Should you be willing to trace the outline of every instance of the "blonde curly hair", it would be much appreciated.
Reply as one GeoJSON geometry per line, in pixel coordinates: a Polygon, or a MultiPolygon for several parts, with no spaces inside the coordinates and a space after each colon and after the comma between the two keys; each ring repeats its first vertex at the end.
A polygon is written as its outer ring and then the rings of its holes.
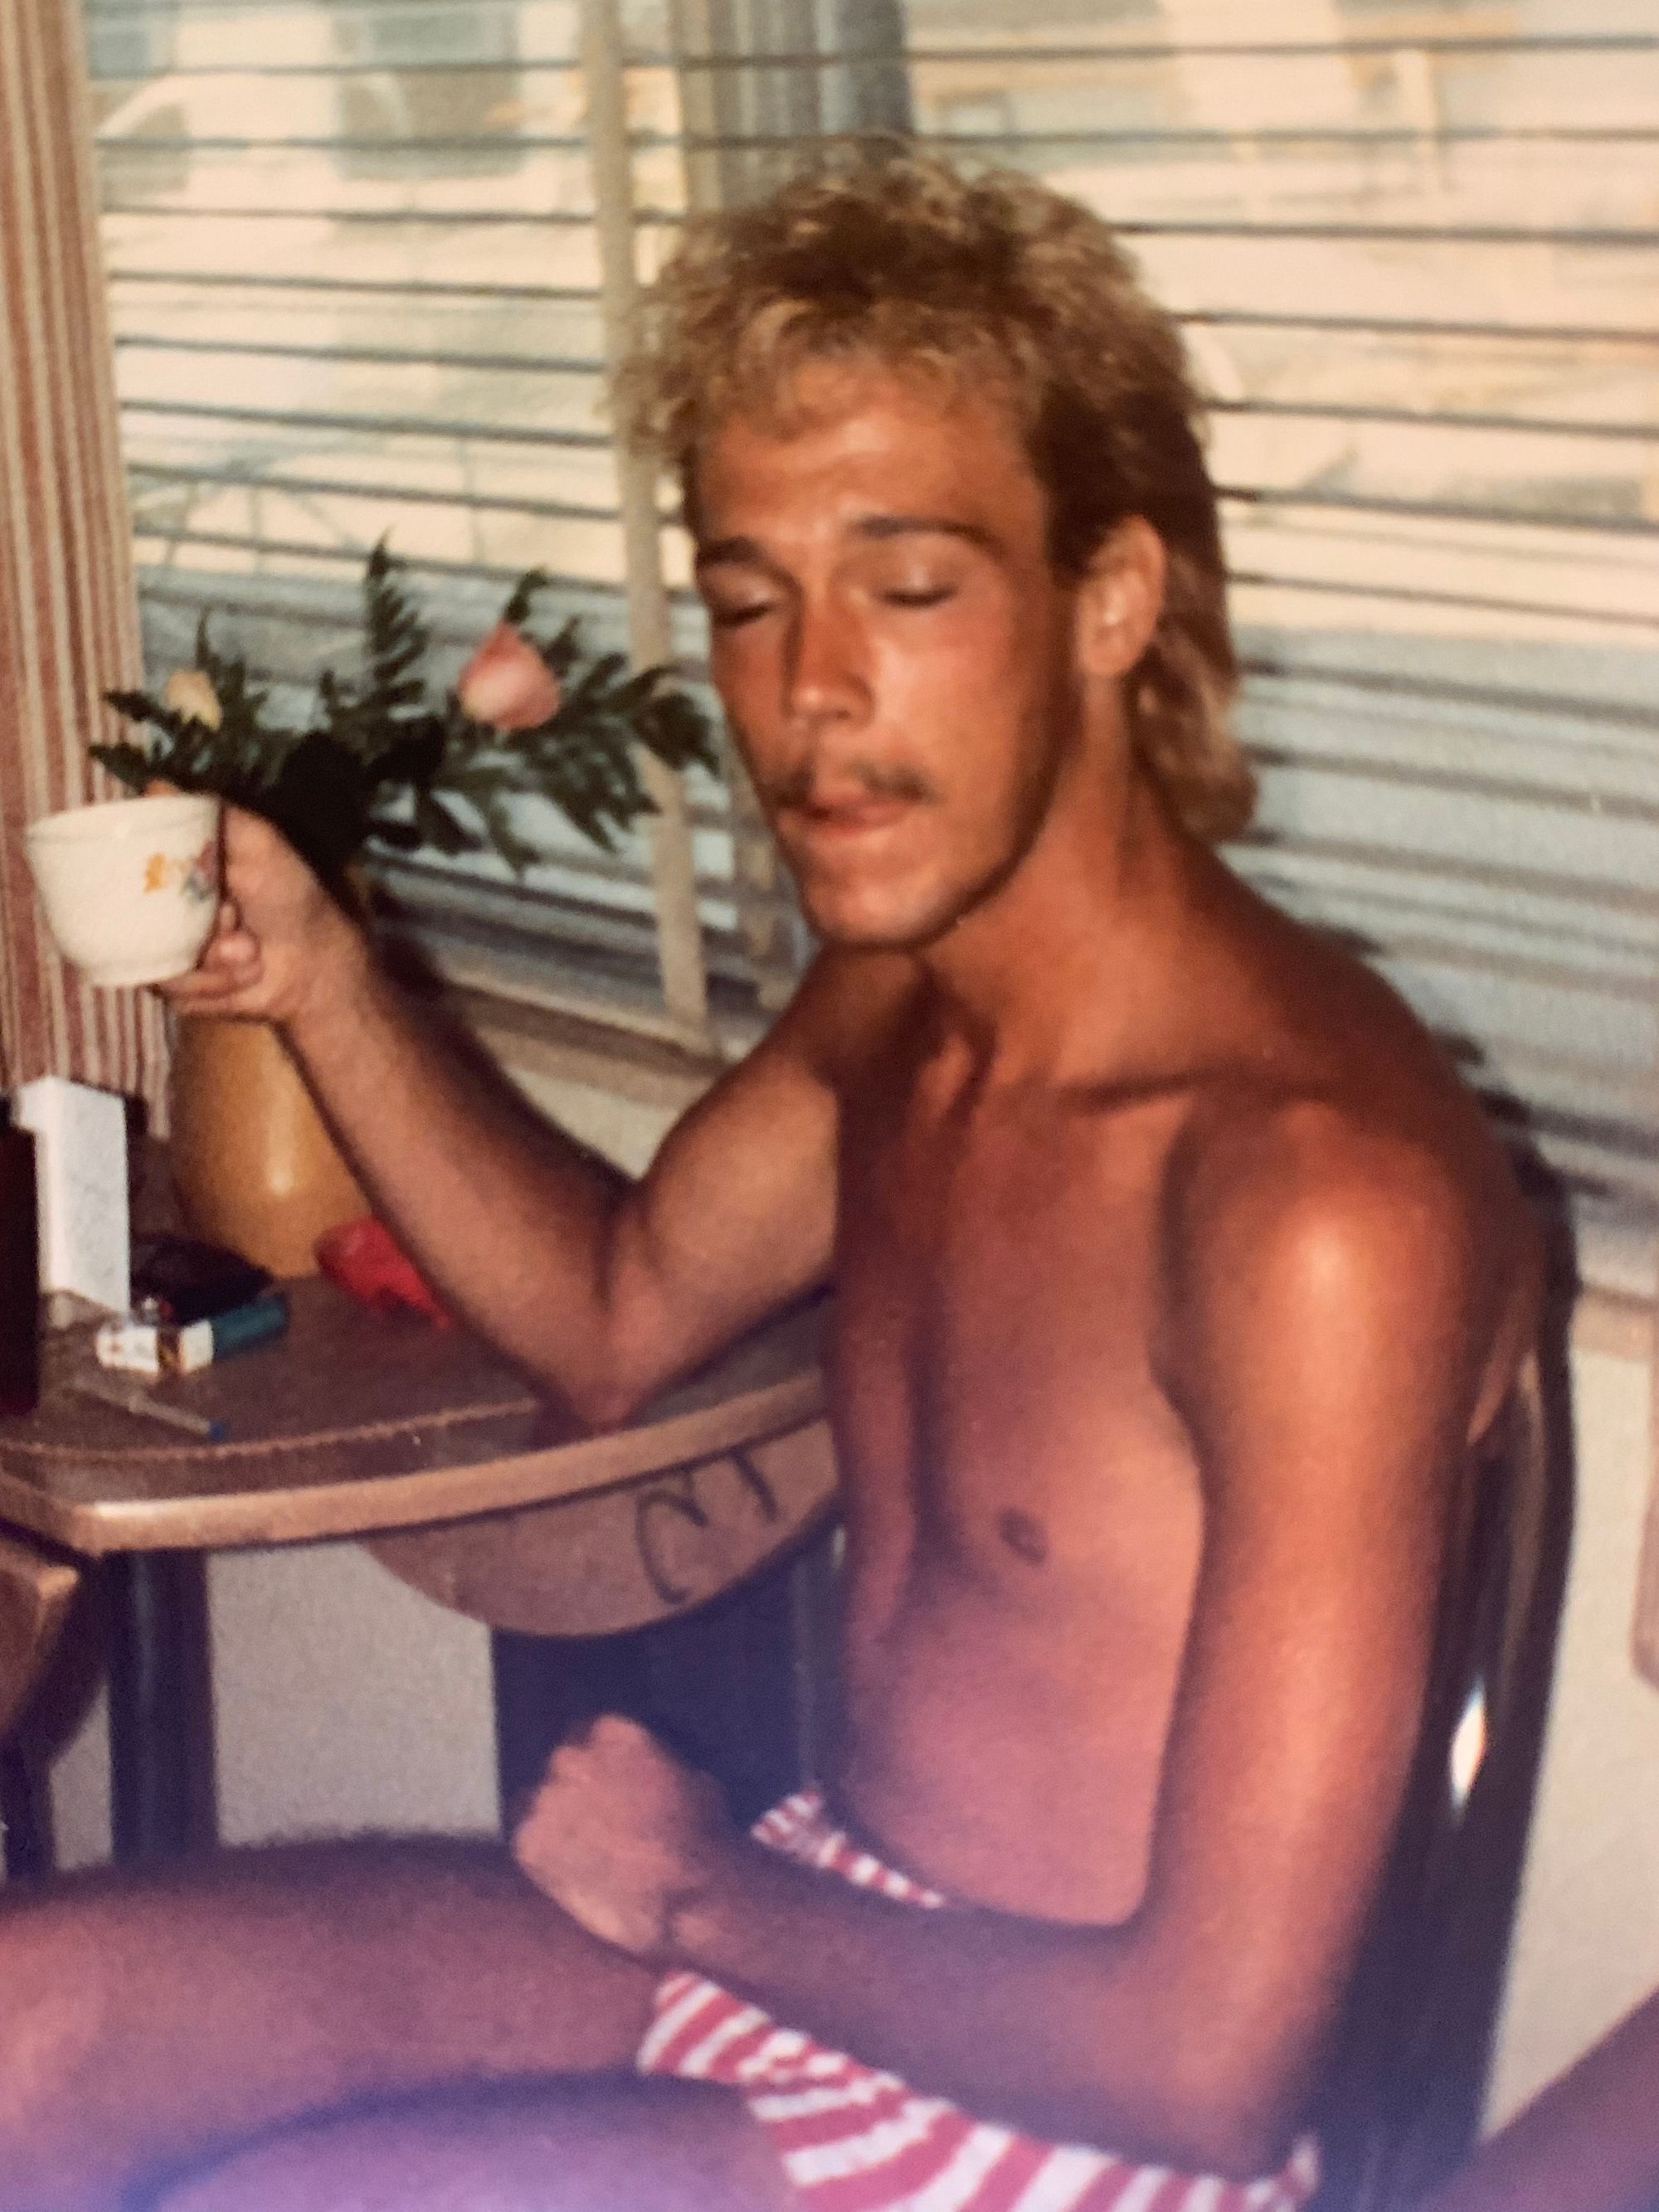
{"type": "Polygon", "coordinates": [[[635,447],[659,452],[675,467],[692,510],[697,450],[728,417],[781,418],[796,372],[809,362],[873,361],[955,384],[998,388],[1009,402],[1049,505],[1050,554],[1061,574],[1079,576],[1112,526],[1130,514],[1144,516],[1163,539],[1169,567],[1164,604],[1155,634],[1126,691],[1131,730],[1146,766],[1184,827],[1209,842],[1237,834],[1253,811],[1255,780],[1229,725],[1237,670],[1228,623],[1216,496],[1202,457],[1203,410],[1179,334],[1106,224],[1082,206],[1018,173],[965,173],[939,158],[858,149],[789,182],[766,201],[692,218],[644,305],[638,344],[616,379],[618,428],[635,447]]]}

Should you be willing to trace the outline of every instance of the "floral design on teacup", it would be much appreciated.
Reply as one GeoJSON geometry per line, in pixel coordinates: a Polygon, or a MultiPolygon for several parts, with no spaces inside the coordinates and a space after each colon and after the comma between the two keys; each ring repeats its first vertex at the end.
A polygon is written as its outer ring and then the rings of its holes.
{"type": "Polygon", "coordinates": [[[186,860],[172,857],[159,852],[150,854],[145,864],[143,890],[145,895],[176,886],[191,903],[199,903],[216,896],[216,842],[210,838],[192,858],[186,860]]]}

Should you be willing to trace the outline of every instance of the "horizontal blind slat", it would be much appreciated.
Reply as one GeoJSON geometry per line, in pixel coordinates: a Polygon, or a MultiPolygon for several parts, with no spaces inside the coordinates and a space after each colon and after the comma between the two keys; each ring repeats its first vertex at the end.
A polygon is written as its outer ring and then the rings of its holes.
{"type": "Polygon", "coordinates": [[[1245,680],[1240,725],[1263,778],[1262,816],[1233,857],[1266,894],[1370,951],[1489,1087],[1499,1117],[1531,1137],[1586,1200],[1659,1220],[1659,335],[1646,306],[1659,249],[1646,150],[1659,124],[1659,39],[1609,21],[1607,9],[1539,1],[1527,29],[1460,33],[1443,8],[1304,10],[1341,35],[1275,37],[1267,19],[1231,37],[1116,39],[1078,36],[1055,11],[936,1],[911,7],[911,69],[924,137],[1042,173],[1112,219],[1180,316],[1214,406],[1214,447],[1245,680]]]}
{"type": "MultiPolygon", "coordinates": [[[[620,644],[621,552],[610,439],[596,404],[605,363],[593,344],[599,296],[580,66],[548,11],[485,0],[374,9],[307,0],[247,7],[210,4],[113,9],[88,5],[105,219],[151,676],[187,656],[198,616],[211,610],[219,645],[249,646],[284,713],[300,712],[322,663],[349,672],[358,641],[357,568],[386,526],[426,605],[435,667],[454,671],[526,567],[548,571],[546,619],[581,612],[593,651],[620,644]],[[495,108],[512,98],[544,104],[504,125],[495,108]]],[[[555,859],[527,877],[528,901],[604,1000],[619,991],[633,1012],[657,990],[645,843],[635,836],[605,854],[556,817],[541,822],[555,859]]],[[[720,790],[702,785],[688,829],[710,941],[732,969],[730,840],[720,790]]],[[[671,131],[647,129],[642,159],[659,182],[637,193],[647,232],[680,220],[671,131]]],[[[725,972],[725,998],[752,983],[725,972]]]]}
{"type": "MultiPolygon", "coordinates": [[[[1646,308],[1659,258],[1648,155],[1659,131],[1659,36],[1619,20],[1608,0],[1537,0],[1524,23],[1461,25],[1447,5],[1260,11],[1236,35],[1080,23],[1061,0],[909,0],[908,52],[842,54],[778,38],[769,52],[677,57],[641,17],[630,127],[647,267],[679,222],[682,159],[775,166],[816,136],[811,129],[707,127],[673,100],[673,72],[726,100],[757,82],[864,83],[902,67],[921,137],[1032,166],[1113,218],[1183,323],[1218,409],[1214,442],[1246,678],[1242,726],[1264,770],[1264,825],[1235,854],[1244,872],[1297,910],[1364,943],[1489,1077],[1498,1115],[1528,1115],[1547,1157],[1595,1201],[1659,1219],[1659,1113],[1642,1101],[1643,991],[1659,970],[1653,827],[1658,798],[1659,329],[1646,308]]],[[[556,472],[598,465],[604,431],[500,404],[520,366],[489,320],[592,299],[592,267],[579,268],[586,192],[556,177],[568,119],[444,123],[428,110],[398,139],[353,128],[343,105],[328,130],[287,108],[234,139],[241,118],[203,114],[189,176],[166,186],[179,151],[123,152],[110,238],[123,339],[153,339],[147,374],[220,351],[223,377],[320,373],[329,339],[310,318],[337,313],[336,384],[270,406],[147,385],[129,401],[140,495],[158,504],[151,603],[177,627],[207,592],[271,597],[264,580],[203,572],[194,603],[178,563],[244,558],[262,528],[268,560],[309,566],[290,586],[324,601],[349,568],[361,501],[436,525],[453,494],[457,528],[579,536],[608,525],[592,484],[556,472]],[[261,300],[301,312],[262,366],[247,318],[261,300]],[[422,320],[392,343],[343,319],[393,307],[422,320]],[[417,410],[386,404],[398,379],[433,379],[417,410]],[[239,508],[264,486],[269,509],[258,530],[239,508]],[[338,441],[378,453],[373,470],[339,456],[338,441]],[[248,215],[268,241],[246,272],[248,215]],[[216,300],[240,321],[203,322],[216,300]]],[[[476,20],[523,52],[466,54],[441,0],[425,27],[446,50],[398,62],[410,100],[450,82],[457,101],[504,66],[555,100],[561,64],[532,10],[487,5],[476,20]]],[[[333,48],[268,61],[272,99],[359,98],[372,70],[350,40],[392,32],[397,9],[311,7],[333,48]]],[[[185,35],[255,25],[261,11],[197,0],[180,9],[88,6],[88,19],[170,47],[180,99],[211,99],[215,70],[185,35]]],[[[423,544],[434,589],[486,591],[512,564],[485,549],[470,562],[423,544]]],[[[574,357],[582,342],[549,325],[530,338],[538,356],[574,357]]],[[[272,604],[268,625],[304,634],[306,617],[272,604]]],[[[700,653],[676,568],[685,653],[700,653]]]]}

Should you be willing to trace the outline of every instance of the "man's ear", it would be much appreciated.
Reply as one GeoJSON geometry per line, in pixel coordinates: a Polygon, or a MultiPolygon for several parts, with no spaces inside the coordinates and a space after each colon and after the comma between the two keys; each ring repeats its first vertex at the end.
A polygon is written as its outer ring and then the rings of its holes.
{"type": "Polygon", "coordinates": [[[1076,616],[1079,669],[1082,674],[1121,679],[1136,666],[1152,641],[1163,608],[1167,567],[1167,554],[1160,536],[1143,517],[1131,514],[1115,526],[1094,553],[1079,591],[1076,616]]]}

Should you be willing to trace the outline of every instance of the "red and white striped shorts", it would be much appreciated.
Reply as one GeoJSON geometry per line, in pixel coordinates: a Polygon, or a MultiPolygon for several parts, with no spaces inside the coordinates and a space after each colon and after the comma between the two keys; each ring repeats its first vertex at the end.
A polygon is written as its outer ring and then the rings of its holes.
{"type": "MultiPolygon", "coordinates": [[[[1280,2172],[1247,2183],[1133,2164],[1100,2149],[1042,2141],[975,2119],[944,2099],[919,2094],[896,2076],[823,2046],[695,1972],[668,1975],[656,1991],[656,2014],[638,2055],[639,2070],[720,2083],[741,2092],[810,2212],[1298,2212],[1319,2179],[1316,2150],[1304,2139],[1280,2172]]],[[[789,1797],[755,1825],[756,1838],[797,1860],[901,1902],[938,1908],[945,1898],[883,1865],[830,1823],[817,1790],[789,1797]]]]}

